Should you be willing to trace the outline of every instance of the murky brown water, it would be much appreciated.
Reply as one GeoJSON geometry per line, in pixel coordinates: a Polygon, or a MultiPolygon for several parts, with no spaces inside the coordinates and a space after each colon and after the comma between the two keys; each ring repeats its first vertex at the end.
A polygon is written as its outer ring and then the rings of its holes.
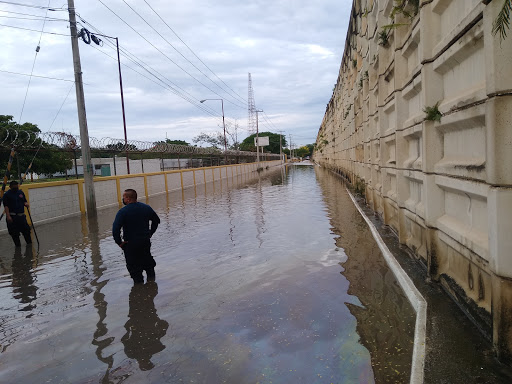
{"type": "Polygon", "coordinates": [[[0,383],[363,383],[408,382],[414,324],[414,313],[385,263],[364,222],[351,203],[340,180],[327,172],[311,167],[292,167],[269,172],[260,179],[224,183],[189,191],[149,199],[163,221],[153,239],[153,253],[157,262],[157,282],[133,287],[125,267],[122,253],[112,240],[110,228],[117,209],[101,210],[98,223],[89,227],[83,218],[75,218],[37,227],[42,246],[39,253],[24,247],[17,253],[7,236],[0,236],[0,303],[2,309],[0,323],[0,383]]]}

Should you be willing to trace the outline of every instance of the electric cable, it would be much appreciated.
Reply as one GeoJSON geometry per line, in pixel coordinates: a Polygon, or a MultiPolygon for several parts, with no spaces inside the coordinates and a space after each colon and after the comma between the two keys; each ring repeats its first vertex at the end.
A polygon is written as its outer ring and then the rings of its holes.
{"type": "Polygon", "coordinates": [[[52,122],[48,130],[50,131],[53,126],[53,125],[61,111],[64,105],[67,100],[72,89],[74,88],[75,84],[76,83],[73,83],[68,91],[68,92],[61,105],[52,122]]]}
{"type": "MultiPolygon", "coordinates": [[[[75,80],[66,79],[56,78],[38,75],[32,75],[33,78],[34,77],[46,79],[61,81],[72,82],[73,82],[74,84],[75,80]]],[[[3,70],[0,69],[0,72],[17,75],[24,76],[31,76],[30,74],[27,74],[9,71],[3,70]]]]}
{"type": "MultiPolygon", "coordinates": [[[[18,15],[27,16],[38,17],[42,18],[45,16],[31,14],[19,12],[12,11],[6,10],[1,10],[0,8],[0,12],[5,13],[9,13],[18,15]]],[[[67,19],[61,19],[68,22],[70,21],[67,19]]]]}
{"type": "MultiPolygon", "coordinates": [[[[18,122],[19,125],[21,122],[22,117],[28,94],[36,61],[37,57],[38,54],[40,50],[40,46],[44,29],[46,22],[46,20],[44,20],[36,50],[34,58],[31,72],[28,83],[26,92],[21,111],[20,116],[18,122]]],[[[51,0],[48,0],[48,8],[50,4],[51,0]]],[[[48,11],[47,9],[45,17],[47,16],[48,11]]]]}
{"type": "Polygon", "coordinates": [[[29,4],[25,4],[7,1],[0,0],[0,3],[4,4],[20,6],[25,7],[40,9],[51,10],[56,10],[48,7],[33,5],[29,4]]]}
{"type": "Polygon", "coordinates": [[[181,38],[167,23],[160,15],[159,13],[155,11],[151,5],[145,0],[144,1],[148,6],[173,33],[190,51],[209,71],[213,74],[232,91],[237,95],[244,104],[247,104],[247,100],[242,97],[227,84],[201,60],[201,58],[197,56],[197,55],[181,38]]]}
{"type": "Polygon", "coordinates": [[[72,35],[68,34],[64,34],[52,32],[41,32],[40,30],[36,30],[27,28],[13,26],[2,24],[0,24],[0,26],[4,27],[17,29],[35,32],[47,34],[51,35],[64,36],[69,37],[72,35]]]}
{"type": "MultiPolygon", "coordinates": [[[[183,90],[188,96],[182,94],[172,86],[168,84],[161,78],[150,71],[139,63],[127,56],[123,56],[136,65],[137,65],[147,72],[163,84],[160,84],[144,75],[127,65],[123,63],[121,64],[123,65],[147,79],[164,88],[164,89],[168,89],[173,93],[204,111],[213,116],[215,115],[214,112],[207,111],[202,104],[199,104],[198,101],[194,100],[192,95],[188,94],[185,90],[183,90]]],[[[111,56],[102,51],[95,47],[99,51],[108,57],[117,62],[117,58],[111,56]]],[[[169,82],[175,86],[180,87],[175,84],[156,71],[155,72],[162,76],[169,82]]],[[[110,47],[111,49],[116,50],[116,47],[110,47]]]]}
{"type": "MultiPolygon", "coordinates": [[[[183,88],[169,79],[164,75],[147,64],[142,60],[128,50],[119,45],[119,48],[121,55],[140,68],[158,81],[162,83],[162,85],[144,75],[124,63],[121,64],[134,72],[149,80],[163,88],[168,90],[195,106],[195,107],[212,116],[220,119],[222,117],[214,109],[203,104],[199,104],[197,99],[183,88]],[[176,89],[177,88],[182,91],[186,96],[176,89]]],[[[108,36],[106,34],[88,21],[83,19],[80,14],[76,14],[82,22],[77,23],[82,25],[87,26],[94,32],[104,36],[108,36]]],[[[106,38],[105,42],[113,51],[117,51],[117,46],[113,42],[106,38]]],[[[117,59],[98,49],[100,52],[113,60],[117,61],[117,59]]],[[[225,120],[232,123],[232,119],[225,116],[225,120]]]]}
{"type": "MultiPolygon", "coordinates": [[[[171,43],[161,34],[149,23],[130,5],[124,0],[122,0],[126,5],[154,31],[169,45],[180,55],[187,61],[195,68],[204,76],[228,95],[235,100],[239,102],[236,97],[234,97],[228,92],[216,83],[184,55],[171,43]]],[[[237,105],[242,109],[246,109],[246,107],[237,105]]],[[[227,98],[226,101],[230,101],[227,98]]],[[[157,14],[161,19],[161,17],[157,14]]]]}
{"type": "Polygon", "coordinates": [[[41,17],[37,16],[34,15],[34,18],[23,17],[13,16],[0,15],[0,18],[14,19],[19,20],[42,21],[40,20],[53,21],[60,21],[69,22],[69,20],[56,18],[41,17]]]}
{"type": "MultiPolygon", "coordinates": [[[[162,83],[158,83],[158,82],[148,77],[134,69],[126,64],[122,63],[121,65],[129,69],[150,81],[163,88],[164,89],[168,90],[172,93],[188,102],[204,112],[214,117],[221,117],[206,109],[205,109],[203,105],[198,103],[194,100],[187,97],[176,90],[171,86],[167,84],[161,79],[153,74],[152,75],[158,79],[162,83]]],[[[106,56],[110,58],[115,61],[117,61],[117,58],[113,57],[93,46],[93,47],[106,56]]]]}
{"type": "Polygon", "coordinates": [[[263,116],[266,122],[267,121],[277,132],[278,130],[265,112],[263,112],[263,116]]]}
{"type": "MultiPolygon", "coordinates": [[[[216,111],[209,107],[203,104],[199,104],[197,100],[192,95],[159,72],[150,66],[126,49],[120,46],[119,49],[123,56],[146,72],[151,76],[154,77],[164,85],[159,84],[153,80],[148,78],[132,68],[123,63],[122,65],[128,68],[165,89],[169,88],[171,92],[187,101],[201,110],[215,117],[220,117],[216,111]],[[176,88],[178,88],[186,94],[186,96],[182,94],[176,88]],[[161,77],[162,77],[173,86],[165,82],[161,77]],[[159,75],[157,76],[154,72],[155,72],[159,75]],[[150,70],[146,67],[150,67],[150,70]]],[[[89,26],[100,34],[105,35],[102,31],[85,20],[79,15],[78,15],[81,21],[89,26]]],[[[107,39],[106,42],[111,49],[115,51],[117,50],[117,46],[112,42],[107,39]]],[[[100,50],[99,51],[117,62],[117,59],[107,54],[100,50]]]]}
{"type": "MultiPolygon", "coordinates": [[[[197,82],[210,91],[218,96],[222,98],[222,96],[220,95],[191,74],[178,64],[163,52],[152,43],[136,30],[128,23],[118,15],[101,0],[97,0],[104,6],[112,13],[142,38],[149,44],[164,56],[171,62],[192,78],[197,82]]],[[[234,105],[241,108],[245,108],[235,104],[228,100],[227,101],[234,105]]]]}

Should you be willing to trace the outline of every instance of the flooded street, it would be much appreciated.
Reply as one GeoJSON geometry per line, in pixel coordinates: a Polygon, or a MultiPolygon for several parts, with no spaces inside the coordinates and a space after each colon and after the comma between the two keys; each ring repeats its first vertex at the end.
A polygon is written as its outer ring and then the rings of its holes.
{"type": "Polygon", "coordinates": [[[415,314],[384,260],[365,223],[353,205],[340,179],[324,170],[309,165],[270,169],[261,176],[243,177],[153,198],[148,201],[162,221],[152,240],[152,252],[156,261],[156,282],[134,287],[126,269],[122,252],[112,239],[111,227],[117,208],[100,210],[98,223],[87,223],[84,217],[78,217],[36,226],[41,244],[40,252],[24,246],[16,250],[7,234],[0,236],[0,306],[0,383],[374,383],[404,383],[409,382],[415,314]]]}

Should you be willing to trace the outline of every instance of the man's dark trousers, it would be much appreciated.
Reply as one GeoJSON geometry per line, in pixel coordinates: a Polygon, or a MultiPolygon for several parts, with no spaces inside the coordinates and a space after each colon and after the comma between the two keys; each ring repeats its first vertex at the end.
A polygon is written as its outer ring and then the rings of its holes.
{"type": "Polygon", "coordinates": [[[150,252],[151,243],[149,239],[144,240],[130,241],[124,244],[123,249],[127,268],[131,276],[135,283],[144,283],[142,272],[146,271],[148,281],[149,280],[155,280],[155,273],[154,268],[156,263],[150,252]]]}
{"type": "Polygon", "coordinates": [[[16,246],[22,246],[19,237],[22,233],[27,244],[32,244],[31,231],[30,227],[27,222],[25,214],[21,215],[17,214],[12,216],[11,214],[12,222],[7,221],[7,226],[9,235],[11,236],[16,246]]]}

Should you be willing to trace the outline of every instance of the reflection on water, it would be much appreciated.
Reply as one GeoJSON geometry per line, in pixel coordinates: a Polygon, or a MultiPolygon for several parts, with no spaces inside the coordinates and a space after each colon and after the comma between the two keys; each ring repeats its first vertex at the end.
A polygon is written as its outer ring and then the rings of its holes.
{"type": "Polygon", "coordinates": [[[343,264],[344,269],[342,273],[350,282],[348,293],[357,296],[361,302],[362,306],[347,304],[350,311],[357,319],[357,331],[361,338],[361,343],[370,351],[375,375],[377,382],[408,382],[410,373],[415,321],[415,313],[399,287],[393,274],[388,267],[376,243],[368,240],[371,236],[369,229],[358,213],[348,195],[342,191],[346,188],[337,176],[321,168],[316,168],[317,178],[322,188],[329,211],[329,216],[333,232],[339,236],[336,240],[336,245],[343,248],[348,257],[343,264]]]}
{"type": "Polygon", "coordinates": [[[151,369],[155,366],[151,361],[152,356],[164,350],[165,347],[160,340],[166,333],[169,325],[167,321],[159,319],[155,307],[154,300],[158,292],[158,286],[156,282],[148,282],[145,284],[138,284],[133,286],[130,292],[129,299],[129,309],[128,320],[125,324],[126,333],[121,340],[124,346],[124,350],[127,357],[136,359],[141,370],[146,371],[151,369]]]}
{"type": "Polygon", "coordinates": [[[0,382],[109,383],[167,383],[185,382],[208,383],[361,383],[406,381],[410,364],[411,311],[395,280],[383,262],[365,224],[349,201],[339,180],[312,167],[283,167],[250,176],[245,175],[174,193],[153,197],[148,202],[163,220],[152,240],[152,252],[157,262],[157,282],[133,286],[126,270],[122,252],[113,241],[110,230],[117,208],[100,210],[97,222],[88,222],[83,218],[73,218],[39,226],[41,253],[37,255],[15,253],[6,236],[0,236],[0,248],[13,250],[0,255],[1,351],[0,382]]]}
{"type": "Polygon", "coordinates": [[[32,244],[27,245],[23,254],[21,247],[16,247],[15,249],[11,267],[12,273],[12,278],[13,296],[22,304],[28,304],[18,309],[21,311],[29,311],[35,308],[35,306],[31,304],[36,298],[37,290],[38,289],[35,283],[34,275],[32,272],[32,268],[34,253],[32,246],[32,244]]]}
{"type": "Polygon", "coordinates": [[[100,238],[98,218],[89,218],[88,222],[83,222],[83,233],[89,241],[90,249],[90,258],[92,266],[93,278],[91,282],[93,293],[94,306],[98,314],[98,319],[91,344],[97,347],[95,353],[98,360],[107,366],[106,372],[103,378],[103,383],[107,379],[114,362],[113,355],[108,353],[104,357],[104,351],[114,342],[115,338],[108,335],[108,328],[105,321],[107,316],[107,307],[108,303],[105,299],[105,295],[102,290],[108,282],[108,280],[100,280],[106,268],[103,263],[100,246],[100,238]]]}

